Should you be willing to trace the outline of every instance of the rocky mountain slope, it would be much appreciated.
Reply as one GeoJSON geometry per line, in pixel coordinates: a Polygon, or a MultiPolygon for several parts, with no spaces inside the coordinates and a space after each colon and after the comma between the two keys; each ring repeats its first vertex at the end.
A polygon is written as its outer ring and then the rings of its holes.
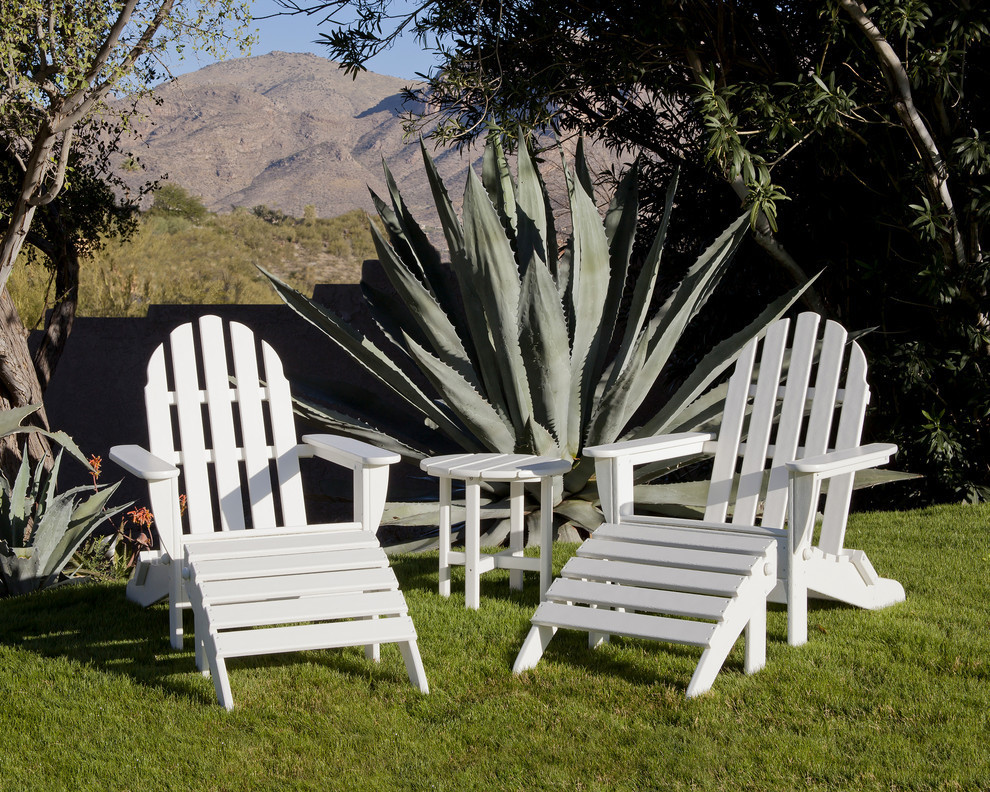
{"type": "MultiPolygon", "coordinates": [[[[411,108],[403,106],[401,95],[406,80],[365,72],[352,81],[335,63],[314,54],[274,53],[222,62],[179,77],[156,89],[160,104],[145,102],[134,129],[143,141],[134,149],[145,169],[125,173],[131,188],[164,174],[199,197],[214,212],[263,205],[301,218],[305,205],[314,205],[320,217],[334,217],[356,207],[373,211],[368,185],[383,197],[387,196],[381,161],[386,160],[406,201],[420,221],[432,226],[436,218],[417,140],[405,140],[401,116],[411,108]]],[[[429,147],[455,204],[460,202],[466,167],[481,158],[479,145],[463,153],[451,150],[434,151],[429,147]]],[[[549,155],[543,172],[556,203],[565,203],[558,158],[549,155]]],[[[607,153],[589,146],[593,170],[616,165],[616,160],[607,153]]]]}
{"type": "MultiPolygon", "coordinates": [[[[263,204],[300,217],[306,204],[315,205],[319,216],[332,217],[354,208],[373,209],[367,186],[385,195],[382,159],[386,159],[403,193],[416,209],[431,205],[417,141],[405,142],[400,115],[404,112],[400,93],[407,81],[366,72],[351,80],[333,62],[312,54],[276,53],[218,63],[175,79],[157,89],[160,105],[146,104],[136,130],[144,141],[134,151],[146,169],[127,174],[132,187],[162,174],[196,194],[213,211],[263,204]]],[[[453,184],[461,182],[469,158],[453,151],[435,153],[442,176],[453,184]]]]}

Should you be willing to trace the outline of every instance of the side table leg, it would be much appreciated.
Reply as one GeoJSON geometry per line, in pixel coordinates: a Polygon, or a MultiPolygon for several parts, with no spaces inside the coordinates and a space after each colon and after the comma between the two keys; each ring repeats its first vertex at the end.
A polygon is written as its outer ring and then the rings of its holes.
{"type": "MultiPolygon", "coordinates": [[[[513,556],[522,556],[524,547],[524,500],[525,496],[524,483],[514,480],[510,485],[510,522],[509,545],[513,556]]],[[[510,589],[522,590],[524,582],[524,572],[520,569],[510,569],[509,576],[510,589]]]]}
{"type": "Polygon", "coordinates": [[[480,608],[480,571],[480,479],[466,479],[465,485],[465,604],[467,608],[476,609],[480,608]]]}
{"type": "Polygon", "coordinates": [[[553,517],[553,476],[544,476],[541,480],[540,512],[541,516],[540,587],[540,600],[543,600],[552,580],[553,517]]]}
{"type": "Polygon", "coordinates": [[[440,477],[439,482],[440,507],[439,516],[439,595],[446,597],[450,597],[451,576],[449,557],[451,542],[451,479],[447,477],[440,477]]]}

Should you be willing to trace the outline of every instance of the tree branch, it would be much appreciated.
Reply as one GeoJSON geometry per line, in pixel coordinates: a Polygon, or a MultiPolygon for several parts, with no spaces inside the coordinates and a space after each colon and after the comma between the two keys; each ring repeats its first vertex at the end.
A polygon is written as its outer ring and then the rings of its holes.
{"type": "Polygon", "coordinates": [[[839,4],[865,36],[877,54],[880,66],[893,99],[894,107],[902,124],[920,156],[932,198],[942,205],[949,217],[950,240],[946,242],[948,264],[954,263],[957,270],[964,270],[967,264],[966,254],[953,201],[948,186],[948,170],[936,143],[924,121],[914,105],[909,78],[899,57],[882,33],[867,15],[865,6],[855,0],[838,0],[839,4]]]}

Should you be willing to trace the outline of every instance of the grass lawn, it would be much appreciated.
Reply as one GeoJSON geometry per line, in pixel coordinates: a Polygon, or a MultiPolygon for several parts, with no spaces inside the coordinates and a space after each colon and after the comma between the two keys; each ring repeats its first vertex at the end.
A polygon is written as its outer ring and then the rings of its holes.
{"type": "MultiPolygon", "coordinates": [[[[423,697],[408,683],[397,648],[385,646],[380,666],[367,663],[360,648],[230,661],[235,710],[229,714],[217,706],[211,681],[195,673],[191,639],[182,653],[169,649],[166,609],[160,605],[145,611],[125,600],[123,584],[83,585],[0,602],[0,790],[310,789],[315,790],[600,790],[608,789],[741,790],[842,789],[857,790],[990,789],[990,506],[942,507],[910,512],[854,515],[846,544],[866,550],[880,573],[902,581],[908,602],[877,613],[813,603],[806,647],[787,647],[785,611],[771,608],[767,668],[753,677],[743,675],[741,641],[708,694],[688,702],[683,695],[701,650],[621,639],[592,653],[577,632],[558,635],[536,670],[516,679],[509,671],[535,605],[535,576],[527,576],[527,592],[510,594],[505,571],[483,577],[481,611],[465,611],[456,570],[453,596],[447,601],[436,594],[436,554],[394,560],[420,636],[420,646],[432,693],[423,697]]],[[[554,554],[557,569],[575,547],[559,546],[554,554]]]]}

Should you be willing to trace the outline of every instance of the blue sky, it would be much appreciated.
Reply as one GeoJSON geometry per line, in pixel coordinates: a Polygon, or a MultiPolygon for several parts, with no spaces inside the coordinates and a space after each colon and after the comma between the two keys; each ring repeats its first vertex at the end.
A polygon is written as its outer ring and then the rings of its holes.
{"type": "MultiPolygon", "coordinates": [[[[326,48],[316,43],[321,32],[330,30],[330,26],[317,27],[318,16],[308,17],[304,15],[264,17],[277,13],[282,8],[273,0],[253,0],[252,4],[259,41],[252,47],[251,55],[263,55],[275,50],[289,52],[309,52],[326,57],[326,48]]],[[[415,72],[427,72],[432,62],[429,53],[425,53],[412,35],[401,38],[393,48],[368,62],[367,66],[370,71],[407,79],[415,79],[415,72]]],[[[209,64],[211,60],[199,58],[193,55],[180,62],[173,64],[173,74],[179,74],[195,70],[209,64]]]]}

